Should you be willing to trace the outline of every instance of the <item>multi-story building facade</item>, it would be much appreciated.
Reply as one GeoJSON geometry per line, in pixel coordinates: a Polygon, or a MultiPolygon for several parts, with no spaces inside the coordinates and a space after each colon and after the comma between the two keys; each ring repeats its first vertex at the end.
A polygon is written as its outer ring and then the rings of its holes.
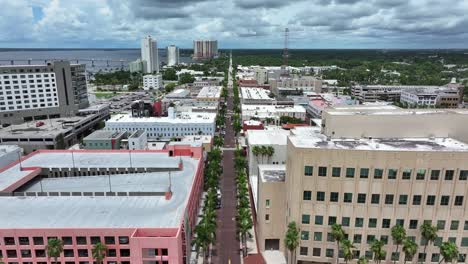
{"type": "Polygon", "coordinates": [[[183,113],[175,113],[174,108],[170,107],[168,110],[168,117],[133,117],[129,115],[121,114],[112,116],[110,120],[106,121],[106,130],[132,132],[138,130],[146,130],[149,139],[165,139],[178,138],[189,135],[207,135],[214,136],[215,130],[215,123],[216,113],[197,113],[193,112],[183,113]]]}
{"type": "Polygon", "coordinates": [[[133,73],[134,72],[145,72],[146,62],[141,60],[141,58],[138,59],[134,61],[129,63],[129,71],[133,73]]]}
{"type": "Polygon", "coordinates": [[[116,149],[121,149],[122,141],[125,136],[125,132],[119,132],[100,130],[98,130],[83,138],[83,145],[84,149],[109,149],[107,150],[116,149]]]}
{"type": "Polygon", "coordinates": [[[421,106],[432,107],[457,108],[460,100],[459,89],[455,88],[439,87],[441,88],[437,88],[425,89],[423,88],[409,89],[402,90],[401,93],[400,102],[405,103],[413,107],[421,106]]]}
{"type": "Polygon", "coordinates": [[[390,229],[398,223],[406,229],[407,237],[417,243],[419,248],[412,261],[424,263],[438,263],[441,259],[438,246],[444,241],[453,241],[459,249],[458,263],[466,263],[468,240],[467,190],[468,186],[468,129],[459,124],[468,122],[468,110],[418,110],[382,109],[346,106],[340,109],[328,109],[324,111],[321,132],[297,133],[293,130],[288,138],[284,181],[280,178],[272,176],[281,174],[282,168],[259,168],[259,174],[262,180],[258,185],[257,220],[260,250],[278,249],[285,252],[284,239],[288,223],[295,221],[300,229],[300,244],[296,251],[298,263],[333,263],[337,253],[336,243],[331,236],[331,225],[335,223],[342,225],[348,239],[354,243],[356,257],[365,256],[372,260],[371,243],[375,240],[384,240],[384,249],[387,253],[383,263],[404,263],[404,254],[396,252],[396,246],[392,241],[390,229]],[[429,244],[424,254],[425,243],[421,237],[419,227],[427,221],[438,228],[438,237],[433,244],[429,244]],[[423,123],[428,126],[419,127],[423,123]]]}
{"type": "Polygon", "coordinates": [[[187,263],[191,252],[192,233],[196,224],[203,184],[203,157],[202,148],[178,144],[159,151],[97,150],[65,150],[61,151],[41,150],[27,156],[22,159],[0,169],[0,210],[2,214],[0,221],[0,255],[5,263],[32,263],[43,264],[50,263],[46,248],[49,239],[56,238],[63,242],[63,251],[56,261],[62,263],[94,263],[92,248],[99,242],[107,246],[105,262],[109,264],[151,263],[178,264],[187,263]]]}
{"type": "Polygon", "coordinates": [[[193,42],[193,46],[194,50],[193,59],[200,60],[213,58],[218,56],[218,44],[217,40],[194,40],[193,42]]]}
{"type": "Polygon", "coordinates": [[[159,71],[159,60],[158,53],[157,44],[156,40],[153,40],[151,36],[147,36],[141,40],[141,60],[145,63],[143,63],[145,67],[143,69],[145,73],[158,73],[159,71]]]}
{"type": "Polygon", "coordinates": [[[286,116],[295,118],[300,119],[304,121],[306,120],[306,110],[303,106],[297,105],[290,106],[288,105],[260,105],[242,104],[242,121],[245,121],[253,119],[261,121],[265,123],[270,123],[279,124],[282,116],[286,116]]]}
{"type": "Polygon", "coordinates": [[[59,117],[64,116],[73,116],[79,108],[88,107],[87,91],[85,73],[85,66],[78,64],[71,64],[65,61],[56,61],[45,65],[0,65],[0,124],[5,125],[20,123],[26,121],[59,117]]]}
{"type": "Polygon", "coordinates": [[[174,45],[171,45],[167,47],[167,65],[169,66],[173,66],[179,64],[179,49],[178,47],[174,45]]]}
{"type": "Polygon", "coordinates": [[[222,88],[222,86],[206,86],[201,89],[196,98],[197,98],[198,101],[219,101],[220,99],[222,88]]]}
{"type": "Polygon", "coordinates": [[[159,89],[163,87],[163,83],[162,76],[161,74],[156,74],[154,75],[144,75],[143,78],[143,89],[146,90],[155,90],[159,89]]]}

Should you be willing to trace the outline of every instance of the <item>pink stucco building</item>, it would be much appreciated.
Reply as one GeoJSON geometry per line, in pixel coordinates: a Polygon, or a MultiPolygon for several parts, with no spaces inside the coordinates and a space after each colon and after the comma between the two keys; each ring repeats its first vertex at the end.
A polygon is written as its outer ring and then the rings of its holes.
{"type": "Polygon", "coordinates": [[[14,264],[25,263],[50,263],[46,255],[45,248],[49,238],[60,238],[64,243],[64,250],[59,260],[66,264],[84,264],[93,263],[91,250],[98,241],[108,246],[107,256],[104,263],[110,264],[125,263],[139,264],[186,263],[186,256],[190,254],[191,233],[195,225],[203,183],[203,160],[201,147],[176,145],[160,151],[76,150],[43,150],[37,151],[12,164],[0,169],[0,255],[5,263],[14,264]]]}

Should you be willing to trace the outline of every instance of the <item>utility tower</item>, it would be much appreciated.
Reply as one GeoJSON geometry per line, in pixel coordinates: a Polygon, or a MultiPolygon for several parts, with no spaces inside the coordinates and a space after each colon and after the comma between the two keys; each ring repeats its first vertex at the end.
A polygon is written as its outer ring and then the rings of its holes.
{"type": "Polygon", "coordinates": [[[289,74],[287,67],[288,67],[288,56],[289,58],[288,49],[289,30],[288,28],[285,28],[284,35],[284,45],[282,57],[283,57],[282,74],[284,76],[288,76],[289,74]]]}

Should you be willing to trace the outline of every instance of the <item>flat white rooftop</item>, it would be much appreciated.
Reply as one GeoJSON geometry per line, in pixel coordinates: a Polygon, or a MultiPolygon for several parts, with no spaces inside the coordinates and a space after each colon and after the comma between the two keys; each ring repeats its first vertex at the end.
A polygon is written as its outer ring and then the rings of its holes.
{"type": "Polygon", "coordinates": [[[249,145],[281,145],[286,146],[287,144],[287,136],[291,134],[288,130],[280,129],[276,129],[272,130],[248,130],[247,134],[247,138],[249,145]]]}
{"type": "Polygon", "coordinates": [[[296,136],[290,136],[289,139],[294,146],[300,148],[338,149],[353,150],[364,150],[387,151],[433,151],[464,152],[468,152],[468,145],[452,138],[391,138],[369,139],[351,139],[347,138],[339,139],[329,139],[328,141],[326,136],[317,131],[310,130],[308,133],[303,133],[296,136]]]}
{"type": "Polygon", "coordinates": [[[261,181],[264,182],[284,182],[285,180],[286,170],[286,165],[282,165],[260,164],[262,165],[258,165],[259,172],[261,181]]]}
{"type": "MultiPolygon", "coordinates": [[[[199,160],[187,157],[169,157],[167,153],[148,152],[132,153],[133,167],[155,167],[168,168],[176,166],[181,159],[184,166],[182,170],[171,171],[172,187],[173,194],[170,200],[166,200],[164,196],[70,196],[20,197],[0,197],[0,228],[128,228],[147,227],[176,228],[180,226],[192,186],[199,160]]],[[[169,180],[168,171],[162,171],[137,174],[120,174],[110,175],[112,187],[112,191],[143,191],[162,192],[167,190],[169,180]]],[[[42,183],[45,192],[54,191],[108,191],[108,176],[84,176],[44,179],[42,183]]],[[[129,154],[125,152],[76,152],[75,157],[75,166],[80,167],[128,167],[129,154]]],[[[41,152],[24,161],[22,166],[61,167],[72,167],[71,154],[66,152],[41,152]]],[[[4,186],[10,182],[19,180],[32,171],[20,171],[18,164],[0,173],[0,185],[4,186]]],[[[28,187],[27,191],[40,191],[40,185],[36,183],[28,187]]]]}
{"type": "Polygon", "coordinates": [[[187,123],[205,123],[210,124],[214,122],[216,117],[216,113],[194,112],[185,112],[176,114],[175,118],[165,117],[133,117],[129,114],[120,114],[112,116],[108,121],[107,120],[105,125],[115,123],[146,123],[150,124],[159,123],[169,123],[173,124],[180,123],[180,124],[187,123]]]}
{"type": "Polygon", "coordinates": [[[241,95],[243,99],[252,100],[274,100],[274,99],[269,97],[270,91],[267,90],[262,88],[256,88],[246,87],[242,87],[241,90],[241,95]]]}
{"type": "Polygon", "coordinates": [[[306,111],[304,107],[299,105],[290,106],[278,105],[258,105],[242,104],[242,111],[244,115],[244,111],[249,112],[267,113],[271,113],[273,114],[279,112],[298,112],[305,113],[306,111]]]}
{"type": "Polygon", "coordinates": [[[323,111],[331,115],[396,115],[394,116],[403,115],[438,115],[442,114],[447,115],[454,115],[459,114],[464,115],[468,115],[468,109],[410,109],[392,108],[389,106],[364,106],[360,107],[334,108],[330,108],[323,111]]]}
{"type": "Polygon", "coordinates": [[[220,86],[206,86],[202,88],[197,96],[197,98],[219,98],[220,96],[222,87],[220,86]]]}

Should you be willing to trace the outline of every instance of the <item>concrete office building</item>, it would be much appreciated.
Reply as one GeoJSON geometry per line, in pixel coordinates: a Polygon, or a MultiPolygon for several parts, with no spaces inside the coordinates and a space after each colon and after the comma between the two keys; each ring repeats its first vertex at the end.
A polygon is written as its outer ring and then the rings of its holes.
{"type": "Polygon", "coordinates": [[[258,84],[267,84],[268,82],[268,69],[267,69],[263,67],[259,67],[254,69],[255,73],[255,80],[256,80],[258,84]]]}
{"type": "Polygon", "coordinates": [[[218,56],[218,44],[217,40],[194,40],[193,43],[194,54],[193,55],[193,59],[198,60],[208,59],[213,58],[218,56]]]}
{"type": "Polygon", "coordinates": [[[271,105],[276,103],[276,101],[274,98],[270,97],[271,93],[270,91],[262,88],[250,87],[241,87],[240,91],[241,101],[242,104],[249,104],[260,105],[264,104],[267,105],[271,105]]]}
{"type": "Polygon", "coordinates": [[[440,87],[438,88],[424,88],[406,89],[401,91],[400,102],[405,103],[412,107],[424,106],[427,107],[436,107],[436,106],[444,108],[458,108],[460,99],[459,89],[455,88],[440,87]]]}
{"type": "Polygon", "coordinates": [[[179,49],[178,47],[174,45],[171,45],[167,47],[167,65],[169,66],[173,66],[179,64],[179,49]]]}
{"type": "Polygon", "coordinates": [[[0,252],[5,263],[30,263],[45,264],[50,262],[45,249],[48,239],[55,236],[63,241],[63,251],[58,258],[59,263],[93,263],[92,248],[98,242],[107,245],[105,263],[110,264],[151,263],[178,264],[187,263],[191,252],[192,233],[195,228],[203,186],[203,156],[201,147],[194,147],[186,145],[176,145],[159,151],[97,150],[65,150],[59,151],[43,150],[35,152],[22,159],[21,163],[16,162],[0,169],[0,252]]]}
{"type": "Polygon", "coordinates": [[[92,133],[83,139],[84,149],[120,149],[122,144],[122,140],[125,136],[125,132],[117,132],[111,131],[99,130],[92,133]]]}
{"type": "Polygon", "coordinates": [[[0,65],[0,125],[18,124],[26,121],[60,117],[69,116],[73,116],[79,108],[87,107],[88,103],[86,82],[85,75],[85,66],[78,64],[71,64],[66,61],[57,61],[42,65],[0,65]]]}
{"type": "MultiPolygon", "coordinates": [[[[351,88],[351,94],[356,97],[359,101],[364,102],[387,101],[397,102],[400,101],[401,93],[404,91],[433,91],[447,89],[447,86],[430,86],[416,85],[412,86],[406,85],[356,85],[351,88]]],[[[426,101],[431,101],[429,96],[426,101]]],[[[421,102],[426,99],[421,98],[421,102]]]]}
{"type": "Polygon", "coordinates": [[[192,112],[188,113],[175,113],[174,108],[168,108],[168,117],[146,117],[138,118],[123,114],[114,115],[110,120],[106,121],[106,130],[131,132],[138,130],[146,130],[149,139],[170,139],[175,137],[178,138],[189,135],[209,135],[214,136],[215,130],[215,123],[216,113],[196,113],[192,112]]]}
{"type": "Polygon", "coordinates": [[[157,90],[162,88],[163,86],[162,74],[156,74],[154,75],[144,75],[143,78],[143,89],[146,90],[157,90]]]}
{"type": "Polygon", "coordinates": [[[202,88],[196,97],[198,101],[219,101],[220,99],[221,92],[222,88],[222,86],[208,86],[202,88]]]}
{"type": "Polygon", "coordinates": [[[280,95],[289,95],[300,94],[304,92],[311,92],[322,93],[322,80],[315,77],[309,76],[299,76],[297,77],[281,77],[277,79],[272,79],[268,82],[271,84],[271,89],[275,94],[280,95]]]}
{"type": "Polygon", "coordinates": [[[133,73],[134,72],[145,72],[146,64],[146,62],[141,60],[140,58],[135,61],[129,63],[129,71],[133,73]]]}
{"type": "Polygon", "coordinates": [[[438,246],[443,241],[453,241],[459,249],[458,263],[465,263],[468,250],[468,220],[466,200],[468,185],[468,129],[465,125],[468,120],[468,110],[420,110],[394,109],[383,107],[348,106],[334,109],[325,109],[322,115],[322,132],[311,130],[307,133],[293,133],[288,137],[284,183],[282,177],[275,177],[282,168],[259,168],[259,174],[262,179],[258,191],[257,228],[259,235],[260,250],[275,249],[285,252],[284,241],[287,224],[295,220],[300,230],[300,244],[296,251],[298,263],[333,263],[336,255],[336,244],[330,236],[332,223],[340,224],[356,247],[355,256],[373,257],[368,245],[376,239],[384,241],[384,249],[387,253],[383,263],[391,263],[392,255],[398,263],[404,263],[404,254],[396,254],[390,231],[395,224],[403,225],[407,232],[407,236],[419,245],[419,249],[412,261],[426,263],[438,263],[441,259],[438,246]],[[438,227],[438,239],[428,246],[425,255],[419,228],[426,221],[438,227]],[[262,190],[263,182],[271,184],[262,190]]]}
{"type": "Polygon", "coordinates": [[[148,144],[147,136],[147,132],[144,130],[138,130],[134,132],[128,137],[128,149],[133,150],[142,150],[147,149],[147,142],[148,144]]]}
{"type": "Polygon", "coordinates": [[[158,52],[157,43],[155,39],[154,41],[150,35],[147,36],[141,40],[141,59],[144,63],[144,72],[147,73],[158,73],[159,71],[159,63],[158,52]]]}
{"type": "Polygon", "coordinates": [[[278,125],[280,121],[281,116],[287,116],[297,118],[305,121],[306,117],[306,110],[303,106],[295,105],[291,106],[285,105],[259,105],[241,104],[242,114],[242,121],[247,121],[253,119],[261,121],[265,123],[273,123],[278,125]]]}

